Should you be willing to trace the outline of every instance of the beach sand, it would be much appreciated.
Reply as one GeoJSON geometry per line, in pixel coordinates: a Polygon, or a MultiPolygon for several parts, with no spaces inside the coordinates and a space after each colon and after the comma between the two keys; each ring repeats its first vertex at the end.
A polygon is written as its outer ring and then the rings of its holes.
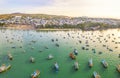
{"type": "Polygon", "coordinates": [[[10,24],[5,27],[3,28],[12,29],[25,30],[31,30],[44,31],[49,31],[47,30],[54,31],[66,31],[75,30],[79,30],[81,29],[73,28],[38,28],[38,29],[31,25],[24,25],[14,24],[10,24]]]}
{"type": "Polygon", "coordinates": [[[22,30],[20,29],[25,30],[29,30],[36,29],[32,26],[30,25],[19,25],[15,24],[11,24],[6,27],[4,28],[13,29],[17,29],[22,30]]]}

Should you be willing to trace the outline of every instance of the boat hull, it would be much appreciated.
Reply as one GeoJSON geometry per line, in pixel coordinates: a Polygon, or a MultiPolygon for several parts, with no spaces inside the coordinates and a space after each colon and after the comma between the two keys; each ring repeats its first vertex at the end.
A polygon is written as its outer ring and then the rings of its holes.
{"type": "Polygon", "coordinates": [[[2,67],[4,66],[1,66],[0,73],[4,72],[10,69],[11,67],[11,65],[6,66],[2,67]],[[3,67],[3,69],[1,68],[3,67]]]}

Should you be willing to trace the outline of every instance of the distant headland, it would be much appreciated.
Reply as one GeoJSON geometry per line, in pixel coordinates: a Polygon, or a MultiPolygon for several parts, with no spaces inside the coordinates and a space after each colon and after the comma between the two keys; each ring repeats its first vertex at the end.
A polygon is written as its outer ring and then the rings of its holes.
{"type": "Polygon", "coordinates": [[[120,19],[104,18],[98,18],[82,17],[76,17],[60,16],[55,15],[39,14],[33,14],[17,13],[14,13],[10,14],[4,14],[0,15],[0,27],[3,28],[9,28],[24,29],[75,29],[90,30],[99,30],[111,28],[120,28],[120,19]]]}

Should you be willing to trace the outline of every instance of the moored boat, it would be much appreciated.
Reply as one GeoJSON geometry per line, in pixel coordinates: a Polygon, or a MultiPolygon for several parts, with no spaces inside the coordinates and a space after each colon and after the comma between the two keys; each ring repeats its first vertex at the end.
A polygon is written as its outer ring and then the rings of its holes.
{"type": "Polygon", "coordinates": [[[101,61],[104,67],[107,68],[108,66],[108,62],[107,64],[106,60],[103,60],[101,61]]]}
{"type": "Polygon", "coordinates": [[[78,53],[77,49],[73,49],[75,50],[73,51],[75,55],[78,55],[78,53]]]}
{"type": "Polygon", "coordinates": [[[0,69],[0,73],[4,72],[10,69],[11,67],[11,65],[6,66],[4,63],[3,65],[1,65],[0,69]]]}
{"type": "Polygon", "coordinates": [[[34,63],[35,61],[35,60],[32,56],[30,59],[30,62],[34,63]]]}
{"type": "Polygon", "coordinates": [[[8,57],[11,61],[13,58],[13,57],[9,52],[8,57]]]}
{"type": "Polygon", "coordinates": [[[75,62],[74,65],[75,70],[78,70],[79,69],[79,65],[78,62],[75,62]]]}
{"type": "Polygon", "coordinates": [[[47,59],[49,60],[53,59],[53,56],[50,54],[49,54],[47,59]]]}
{"type": "Polygon", "coordinates": [[[120,72],[120,63],[117,67],[118,72],[120,72]]]}
{"type": "Polygon", "coordinates": [[[56,72],[59,71],[59,66],[57,62],[55,62],[54,67],[54,68],[56,72]]]}
{"type": "Polygon", "coordinates": [[[94,78],[100,78],[100,76],[95,70],[93,73],[94,78]]]}
{"type": "Polygon", "coordinates": [[[40,71],[39,70],[35,70],[37,71],[34,71],[33,75],[32,73],[31,76],[32,78],[36,78],[40,75],[40,71]]]}
{"type": "Polygon", "coordinates": [[[72,53],[69,54],[69,55],[71,59],[76,59],[75,55],[72,53]]]}
{"type": "Polygon", "coordinates": [[[93,63],[92,58],[88,60],[90,61],[87,63],[89,63],[89,67],[92,67],[93,65],[93,63]]]}

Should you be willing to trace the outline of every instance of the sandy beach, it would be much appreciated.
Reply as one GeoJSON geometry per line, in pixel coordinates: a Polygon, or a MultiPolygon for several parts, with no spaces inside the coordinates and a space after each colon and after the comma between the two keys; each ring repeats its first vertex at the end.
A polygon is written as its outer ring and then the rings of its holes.
{"type": "Polygon", "coordinates": [[[52,31],[66,31],[75,30],[79,30],[81,29],[73,28],[38,28],[38,29],[33,26],[29,25],[22,25],[14,24],[10,24],[4,27],[1,28],[4,28],[11,29],[24,30],[31,30],[44,31],[49,31],[47,30],[52,31]]]}
{"type": "Polygon", "coordinates": [[[29,25],[19,25],[15,24],[11,24],[7,26],[4,28],[12,29],[25,30],[31,30],[35,29],[33,26],[29,25]]]}
{"type": "MultiPolygon", "coordinates": [[[[35,28],[34,26],[30,25],[26,25],[14,24],[11,24],[7,25],[1,28],[9,29],[13,29],[22,30],[31,30],[44,31],[66,31],[77,30],[81,30],[83,29],[77,28],[35,28]]],[[[95,29],[97,30],[101,30],[114,29],[118,29],[116,28],[103,28],[101,29],[95,29]]],[[[82,30],[84,31],[94,31],[96,30],[87,29],[89,30],[82,30]]]]}

